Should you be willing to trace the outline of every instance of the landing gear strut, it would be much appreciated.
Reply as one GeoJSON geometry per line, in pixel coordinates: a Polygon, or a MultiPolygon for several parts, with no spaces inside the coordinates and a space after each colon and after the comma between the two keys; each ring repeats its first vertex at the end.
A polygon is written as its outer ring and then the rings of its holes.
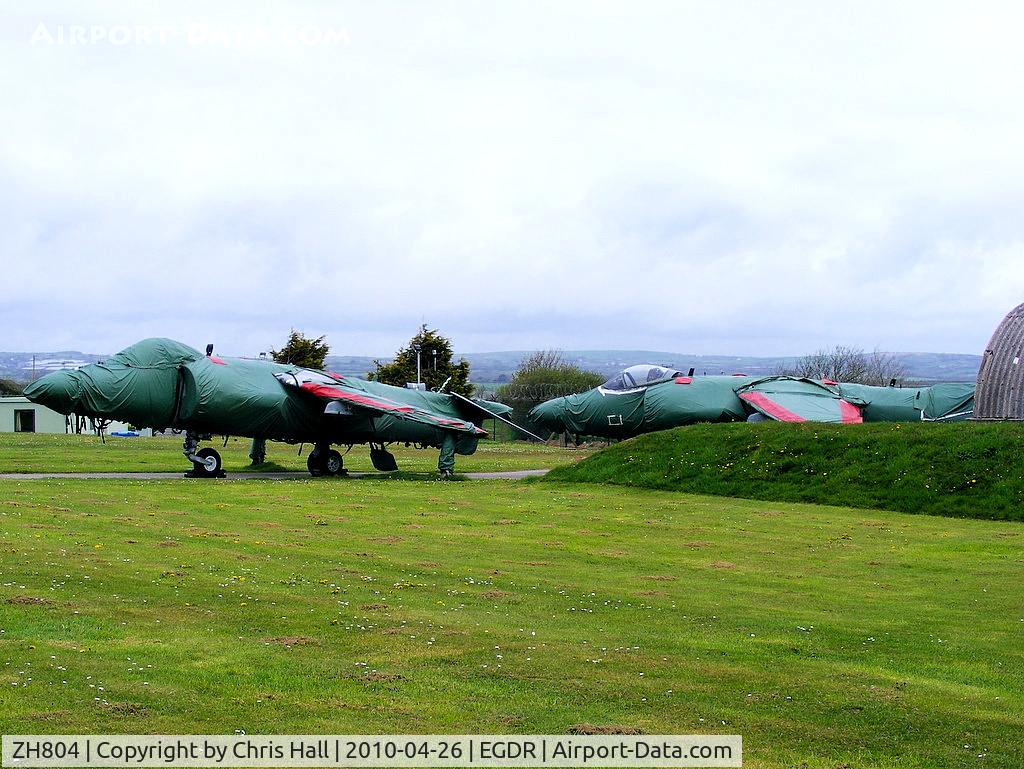
{"type": "Polygon", "coordinates": [[[193,469],[185,473],[185,477],[202,478],[222,478],[227,476],[222,468],[222,461],[218,452],[211,448],[198,449],[199,440],[210,439],[210,435],[198,435],[187,431],[182,452],[193,463],[193,469]]]}
{"type": "Polygon", "coordinates": [[[317,443],[307,459],[307,468],[312,476],[317,477],[326,475],[331,476],[347,475],[347,471],[344,467],[342,455],[337,451],[330,448],[329,444],[317,443]]]}

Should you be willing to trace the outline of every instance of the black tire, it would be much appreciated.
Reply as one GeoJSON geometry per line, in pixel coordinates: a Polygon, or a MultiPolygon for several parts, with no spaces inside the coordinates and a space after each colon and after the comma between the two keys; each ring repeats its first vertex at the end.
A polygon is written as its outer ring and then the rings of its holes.
{"type": "Polygon", "coordinates": [[[204,448],[195,453],[203,461],[197,462],[193,462],[193,473],[194,477],[215,477],[221,474],[222,468],[222,461],[218,452],[211,448],[204,448]]]}
{"type": "Polygon", "coordinates": [[[307,468],[312,477],[318,477],[326,474],[326,464],[323,455],[312,453],[307,458],[307,468]]]}
{"type": "Polygon", "coordinates": [[[324,471],[327,475],[334,476],[341,475],[344,471],[344,467],[342,455],[336,450],[331,449],[324,454],[322,462],[324,471]]]}

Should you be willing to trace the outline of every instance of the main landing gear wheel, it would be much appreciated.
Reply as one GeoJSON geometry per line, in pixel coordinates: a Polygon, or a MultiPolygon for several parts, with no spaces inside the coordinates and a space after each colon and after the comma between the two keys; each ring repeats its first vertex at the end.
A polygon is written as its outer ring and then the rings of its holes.
{"type": "Polygon", "coordinates": [[[223,476],[222,467],[222,461],[218,452],[211,448],[203,448],[198,451],[195,456],[201,461],[193,461],[193,469],[192,473],[193,477],[219,477],[223,476]]]}
{"type": "Polygon", "coordinates": [[[334,476],[348,474],[344,468],[342,455],[336,450],[330,449],[324,456],[323,465],[327,475],[334,476]]]}
{"type": "Polygon", "coordinates": [[[314,451],[307,457],[307,468],[312,476],[317,477],[326,475],[329,476],[348,475],[344,467],[342,455],[337,451],[333,449],[328,450],[314,451]]]}
{"type": "Polygon", "coordinates": [[[307,458],[307,468],[312,477],[318,477],[326,474],[326,464],[323,460],[323,456],[318,453],[311,453],[307,458]]]}

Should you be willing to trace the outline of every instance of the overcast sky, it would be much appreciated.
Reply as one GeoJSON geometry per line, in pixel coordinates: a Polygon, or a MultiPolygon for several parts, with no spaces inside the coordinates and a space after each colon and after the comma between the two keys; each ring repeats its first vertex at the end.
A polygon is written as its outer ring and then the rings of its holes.
{"type": "Polygon", "coordinates": [[[281,343],[291,327],[327,337],[335,354],[391,354],[424,321],[452,338],[457,350],[624,348],[699,353],[798,354],[838,342],[888,350],[980,353],[999,319],[1024,298],[1024,13],[1017,4],[882,2],[516,2],[218,3],[175,2],[3,3],[0,30],[0,350],[113,352],[145,336],[168,336],[227,354],[250,354],[281,343]]]}

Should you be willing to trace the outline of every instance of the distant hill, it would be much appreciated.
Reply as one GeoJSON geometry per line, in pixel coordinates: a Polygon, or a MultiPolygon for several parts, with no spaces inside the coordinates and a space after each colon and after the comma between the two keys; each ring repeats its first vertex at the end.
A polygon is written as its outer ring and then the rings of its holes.
{"type": "MultiPolygon", "coordinates": [[[[643,362],[666,364],[685,371],[693,367],[698,374],[744,373],[754,375],[771,374],[792,363],[795,357],[763,357],[689,354],[644,350],[565,350],[562,355],[568,362],[608,376],[630,365],[643,362]]],[[[974,381],[981,359],[978,355],[939,353],[895,353],[904,363],[910,378],[924,383],[942,381],[974,381]]],[[[52,352],[0,352],[0,377],[24,382],[32,379],[34,355],[36,377],[61,368],[72,368],[102,360],[110,356],[72,351],[52,352]]],[[[530,351],[492,352],[456,354],[455,358],[464,357],[471,363],[471,380],[478,383],[499,383],[507,381],[530,351]]],[[[342,374],[363,377],[373,369],[374,357],[333,355],[327,357],[327,368],[342,374]]],[[[386,356],[381,356],[380,360],[391,360],[386,356]]]]}
{"type": "MultiPolygon", "coordinates": [[[[699,374],[723,374],[743,373],[753,375],[770,375],[794,363],[795,357],[764,357],[690,354],[643,350],[567,350],[562,352],[565,360],[587,370],[593,370],[608,376],[630,365],[643,362],[665,364],[684,371],[692,367],[699,374]]],[[[975,381],[982,357],[975,355],[940,353],[895,353],[904,363],[909,378],[924,383],[942,381],[975,381]]],[[[498,383],[507,381],[523,358],[531,353],[524,351],[473,353],[464,356],[471,364],[472,380],[476,382],[498,383]]]]}
{"type": "Polygon", "coordinates": [[[102,360],[110,356],[82,353],[77,351],[35,352],[0,352],[0,378],[10,379],[19,382],[27,382],[36,377],[64,368],[75,368],[102,360]]]}

